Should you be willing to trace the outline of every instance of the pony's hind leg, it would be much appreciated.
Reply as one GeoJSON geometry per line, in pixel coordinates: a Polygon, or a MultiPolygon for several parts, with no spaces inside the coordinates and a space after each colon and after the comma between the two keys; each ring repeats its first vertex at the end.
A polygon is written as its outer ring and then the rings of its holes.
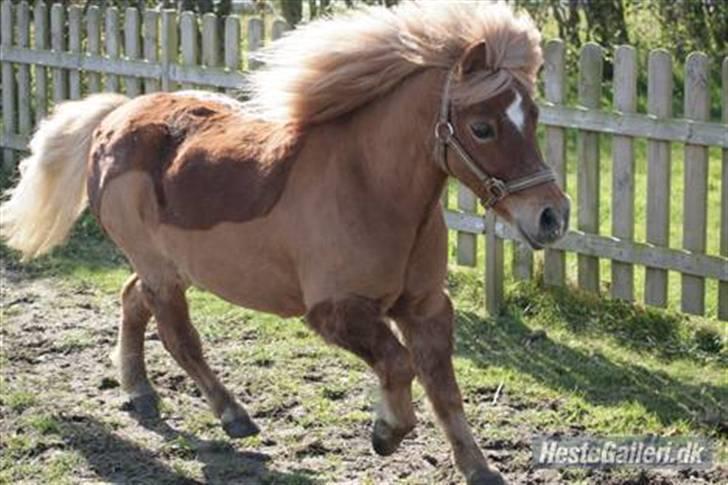
{"type": "Polygon", "coordinates": [[[153,418],[158,416],[158,397],[147,377],[144,359],[144,333],[152,314],[144,302],[141,289],[141,283],[137,275],[133,275],[125,284],[121,293],[121,304],[122,310],[118,341],[111,358],[119,370],[122,389],[127,393],[136,412],[144,418],[153,418]]]}
{"type": "Polygon", "coordinates": [[[376,303],[363,298],[353,297],[335,302],[325,302],[315,305],[306,315],[307,323],[326,340],[351,352],[363,359],[370,365],[379,378],[382,398],[372,433],[372,444],[375,451],[382,456],[390,455],[395,451],[405,436],[415,425],[416,420],[412,404],[411,383],[414,377],[414,373],[407,350],[402,346],[385,322],[376,303]]]}
{"type": "Polygon", "coordinates": [[[157,322],[158,331],[163,344],[177,362],[196,383],[205,396],[213,412],[222,422],[223,428],[230,437],[241,438],[257,434],[259,429],[236,399],[221,383],[205,361],[198,333],[191,324],[187,303],[183,289],[175,285],[169,285],[163,288],[152,288],[143,283],[143,295],[157,322]]]}

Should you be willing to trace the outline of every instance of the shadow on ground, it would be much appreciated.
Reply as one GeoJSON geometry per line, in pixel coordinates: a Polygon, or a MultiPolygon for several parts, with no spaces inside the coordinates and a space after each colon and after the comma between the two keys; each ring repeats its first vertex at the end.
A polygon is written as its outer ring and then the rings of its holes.
{"type": "MultiPolygon", "coordinates": [[[[66,445],[82,454],[95,474],[102,480],[112,483],[197,484],[203,483],[189,478],[163,463],[154,453],[107,430],[108,426],[92,417],[84,415],[60,418],[60,433],[66,445]]],[[[191,453],[203,465],[204,483],[249,484],[254,483],[277,483],[314,484],[318,482],[309,469],[287,473],[270,470],[267,466],[270,459],[269,455],[253,452],[237,451],[226,441],[203,440],[192,434],[176,430],[162,420],[140,423],[146,428],[158,434],[166,441],[175,443],[174,452],[182,457],[191,453]]]]}

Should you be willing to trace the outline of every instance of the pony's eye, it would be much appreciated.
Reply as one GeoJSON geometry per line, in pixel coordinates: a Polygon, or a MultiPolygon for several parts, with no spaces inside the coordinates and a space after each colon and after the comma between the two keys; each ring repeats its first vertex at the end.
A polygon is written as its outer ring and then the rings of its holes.
{"type": "Polygon", "coordinates": [[[495,137],[495,132],[493,128],[489,123],[480,121],[479,122],[475,122],[470,125],[470,128],[474,136],[480,140],[485,141],[489,140],[495,137]]]}

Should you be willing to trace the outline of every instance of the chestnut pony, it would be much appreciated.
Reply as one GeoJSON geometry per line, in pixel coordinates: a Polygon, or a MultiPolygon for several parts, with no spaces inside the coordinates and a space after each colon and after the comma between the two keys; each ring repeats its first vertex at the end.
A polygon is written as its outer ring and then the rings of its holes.
{"type": "Polygon", "coordinates": [[[3,239],[30,259],[61,243],[87,204],[113,242],[124,252],[135,272],[123,288],[121,325],[115,355],[123,386],[139,413],[156,416],[158,398],[147,377],[143,355],[144,330],[153,315],[165,347],[197,384],[230,437],[243,437],[259,432],[249,415],[209,368],[189,316],[184,291],[193,284],[237,305],[286,317],[300,316],[327,341],[354,353],[370,365],[381,383],[381,403],[373,426],[372,445],[379,455],[392,454],[415,423],[411,392],[412,379],[419,377],[453,451],[456,464],[470,483],[501,483],[502,477],[486,464],[467,423],[453,368],[453,306],[444,288],[447,268],[447,231],[438,197],[449,174],[463,182],[536,248],[554,241],[567,230],[569,202],[540,155],[536,137],[538,111],[533,99],[535,78],[542,62],[539,33],[529,19],[493,3],[408,2],[392,10],[373,8],[307,24],[268,47],[263,68],[250,76],[247,104],[214,93],[188,92],[150,94],[131,100],[117,94],[101,94],[62,104],[31,139],[31,156],[21,164],[22,178],[0,210],[3,239]]]}

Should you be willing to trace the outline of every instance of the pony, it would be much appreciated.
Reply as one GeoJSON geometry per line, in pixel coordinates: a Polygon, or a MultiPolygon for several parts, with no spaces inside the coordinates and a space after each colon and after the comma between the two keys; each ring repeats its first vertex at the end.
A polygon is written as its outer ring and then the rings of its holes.
{"type": "Polygon", "coordinates": [[[486,462],[467,422],[453,367],[453,306],[446,290],[447,233],[439,197],[448,176],[459,179],[536,249],[554,242],[568,230],[569,201],[539,151],[536,134],[538,114],[533,92],[542,59],[539,33],[531,19],[500,3],[407,2],[393,9],[375,7],[309,23],[270,45],[263,55],[264,66],[248,78],[246,103],[215,93],[185,92],[148,94],[132,99],[109,92],[62,104],[41,125],[30,144],[31,154],[20,166],[21,179],[0,208],[1,236],[26,259],[41,255],[62,242],[87,205],[104,231],[126,256],[134,272],[121,291],[122,314],[115,354],[122,387],[141,416],[157,416],[158,398],[144,368],[144,331],[152,315],[165,348],[197,384],[229,437],[246,437],[260,429],[207,365],[198,335],[191,322],[184,291],[193,284],[239,306],[287,317],[303,316],[307,325],[326,340],[362,358],[378,377],[381,396],[371,435],[373,449],[380,455],[392,454],[415,425],[410,383],[419,378],[452,450],[455,464],[470,484],[503,483],[503,476],[486,462]]]}

